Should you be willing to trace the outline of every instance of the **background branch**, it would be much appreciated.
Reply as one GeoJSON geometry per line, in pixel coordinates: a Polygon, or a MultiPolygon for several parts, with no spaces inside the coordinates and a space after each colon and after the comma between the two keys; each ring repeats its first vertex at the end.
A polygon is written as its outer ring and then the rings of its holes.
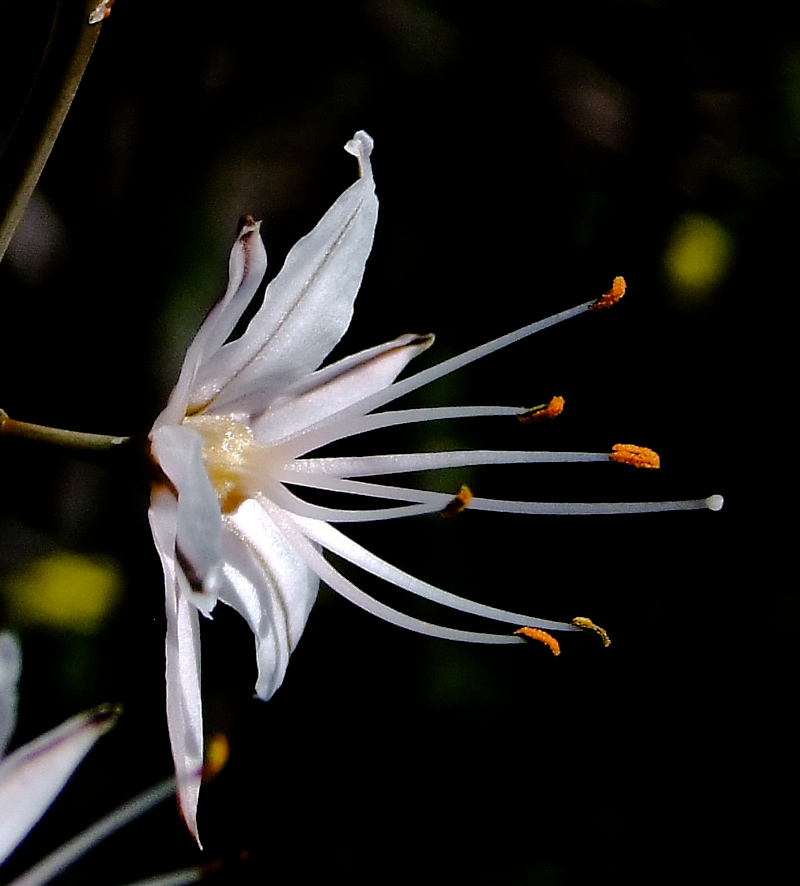
{"type": "Polygon", "coordinates": [[[97,13],[99,0],[59,0],[44,56],[25,104],[0,161],[0,261],[4,255],[29,202],[74,98],[98,38],[101,26],[97,19],[100,14],[106,15],[111,3],[101,4],[103,13],[97,13]]]}

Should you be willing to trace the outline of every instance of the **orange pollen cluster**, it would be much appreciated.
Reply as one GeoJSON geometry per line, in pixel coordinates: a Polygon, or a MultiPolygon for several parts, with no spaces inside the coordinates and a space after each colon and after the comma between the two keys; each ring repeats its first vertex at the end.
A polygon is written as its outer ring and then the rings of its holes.
{"type": "Polygon", "coordinates": [[[618,276],[613,279],[612,287],[605,293],[593,304],[589,308],[590,311],[598,311],[608,309],[619,301],[625,293],[626,289],[626,282],[622,276],[618,276]]]}
{"type": "Polygon", "coordinates": [[[468,486],[462,485],[458,493],[446,507],[441,512],[442,517],[450,517],[461,512],[467,507],[473,496],[472,492],[468,486]]]}
{"type": "Polygon", "coordinates": [[[547,645],[555,656],[560,655],[560,647],[558,642],[552,635],[541,629],[530,627],[523,627],[513,632],[526,638],[539,641],[547,645]]]}
{"type": "Polygon", "coordinates": [[[583,629],[590,630],[596,633],[601,637],[604,647],[609,646],[611,642],[609,636],[605,630],[591,621],[591,619],[584,617],[576,617],[572,619],[572,624],[583,629]]]}
{"type": "Polygon", "coordinates": [[[636,467],[652,469],[656,469],[660,467],[660,456],[653,450],[648,448],[630,444],[615,444],[609,456],[611,461],[636,467]]]}
{"type": "Polygon", "coordinates": [[[563,410],[565,403],[564,397],[554,396],[548,404],[529,410],[522,414],[517,416],[518,420],[524,424],[532,423],[552,419],[560,415],[563,410]]]}

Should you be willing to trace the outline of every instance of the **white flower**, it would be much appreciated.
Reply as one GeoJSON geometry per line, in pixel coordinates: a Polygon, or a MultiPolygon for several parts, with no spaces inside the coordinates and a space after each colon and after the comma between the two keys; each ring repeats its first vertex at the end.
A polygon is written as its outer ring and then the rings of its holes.
{"type": "Polygon", "coordinates": [[[361,131],[344,147],[359,160],[360,178],[338,198],[316,227],[292,248],[281,271],[267,287],[264,301],[240,339],[227,341],[262,280],[267,264],[257,222],[247,219],[231,251],[228,291],[210,313],[188,351],[177,386],[151,433],[151,453],[164,475],[153,487],[149,519],[165,575],[167,606],[167,714],[183,814],[194,837],[203,750],[198,610],[208,617],[219,600],[238,610],[255,634],[258,669],[256,695],[267,700],[279,686],[313,605],[320,580],[358,605],[395,624],[437,637],[488,643],[525,642],[508,627],[503,633],[474,633],[433,625],[395,611],[365,594],[323,557],[324,549],[397,586],[447,606],[510,625],[543,630],[580,630],[577,624],[546,621],[471,602],[411,576],[352,541],[331,524],[386,519],[463,508],[530,513],[607,513],[721,506],[719,497],[690,502],[596,505],[546,504],[450,495],[364,481],[356,478],[471,465],[552,461],[608,461],[609,454],[474,450],[335,458],[305,457],[328,443],[379,428],[413,422],[477,416],[524,415],[520,407],[450,407],[374,412],[399,397],[535,332],[592,308],[593,301],[526,327],[397,382],[407,363],[433,343],[433,335],[408,335],[318,369],[348,328],[373,238],[378,209],[370,163],[372,139],[361,131]],[[382,507],[342,509],[315,505],[288,487],[314,488],[384,500],[382,507]]]}
{"type": "MultiPolygon", "coordinates": [[[[114,706],[103,706],[71,718],[56,728],[19,748],[0,762],[0,864],[16,848],[51,805],[71,775],[98,738],[115,724],[119,711],[114,706]]],[[[21,659],[18,641],[13,635],[3,631],[0,635],[0,758],[4,752],[16,723],[17,691],[21,659]]]]}

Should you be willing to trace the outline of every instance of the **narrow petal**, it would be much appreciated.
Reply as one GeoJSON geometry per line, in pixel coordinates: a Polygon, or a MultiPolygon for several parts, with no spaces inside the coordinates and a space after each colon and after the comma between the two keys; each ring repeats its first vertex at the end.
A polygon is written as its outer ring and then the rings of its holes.
{"type": "Polygon", "coordinates": [[[2,757],[15,727],[18,695],[18,684],[21,666],[21,653],[19,643],[15,636],[9,632],[1,632],[0,637],[0,757],[2,757]]]}
{"type": "Polygon", "coordinates": [[[152,433],[152,452],[178,493],[177,522],[175,544],[176,574],[184,594],[206,615],[210,615],[224,581],[221,546],[221,515],[219,501],[209,478],[203,459],[203,439],[197,431],[185,426],[163,426],[152,433]]]}
{"type": "Polygon", "coordinates": [[[70,719],[58,727],[20,748],[0,763],[0,863],[10,854],[47,810],[75,769],[98,738],[114,725],[120,710],[112,706],[103,706],[70,719]]]}
{"type": "Polygon", "coordinates": [[[271,444],[349,406],[369,394],[381,390],[391,384],[410,361],[433,344],[433,335],[403,335],[392,341],[348,357],[305,377],[257,418],[253,424],[254,435],[260,443],[271,444]]]}
{"type": "Polygon", "coordinates": [[[303,375],[316,369],[341,338],[350,324],[354,303],[372,245],[378,206],[369,160],[373,142],[366,133],[360,132],[345,147],[359,158],[361,177],[341,195],[313,230],[299,241],[288,254],[284,266],[267,288],[263,304],[241,338],[226,345],[217,355],[214,368],[218,393],[212,400],[211,409],[217,413],[225,406],[232,412],[234,402],[257,391],[275,396],[303,375]]]}
{"type": "Polygon", "coordinates": [[[235,609],[248,623],[255,636],[258,667],[256,695],[266,701],[282,683],[290,655],[298,643],[317,595],[319,579],[286,541],[279,529],[256,500],[248,500],[226,519],[226,531],[222,537],[229,583],[219,599],[235,609]]]}
{"type": "Polygon", "coordinates": [[[165,409],[157,420],[154,427],[179,423],[191,408],[197,409],[219,389],[215,379],[219,371],[215,355],[233,330],[263,279],[267,264],[266,252],[259,234],[260,223],[249,219],[242,227],[232,248],[229,260],[229,281],[227,291],[210,312],[187,351],[179,380],[165,409]]]}
{"type": "Polygon", "coordinates": [[[179,590],[177,568],[174,551],[178,520],[178,503],[168,489],[161,489],[154,492],[149,513],[152,534],[161,560],[165,578],[167,631],[166,646],[167,721],[178,786],[178,797],[182,813],[189,829],[199,844],[196,817],[203,759],[202,704],[200,690],[200,643],[197,610],[179,590]]]}

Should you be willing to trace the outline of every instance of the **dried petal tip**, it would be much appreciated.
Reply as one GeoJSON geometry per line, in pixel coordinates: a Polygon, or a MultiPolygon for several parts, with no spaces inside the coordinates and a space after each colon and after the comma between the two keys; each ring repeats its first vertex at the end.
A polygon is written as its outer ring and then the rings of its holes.
{"type": "Polygon", "coordinates": [[[362,178],[367,177],[371,177],[371,166],[369,160],[374,144],[373,140],[365,131],[361,130],[355,133],[354,137],[345,144],[345,150],[358,158],[360,174],[362,178]]]}
{"type": "Polygon", "coordinates": [[[560,655],[560,647],[558,641],[550,634],[545,631],[538,628],[526,627],[522,627],[513,633],[523,636],[528,639],[536,640],[543,643],[549,647],[555,656],[560,655]]]}
{"type": "Polygon", "coordinates": [[[605,630],[591,621],[591,619],[584,617],[576,617],[572,619],[572,624],[578,627],[586,630],[590,630],[596,633],[601,637],[604,647],[608,647],[611,642],[609,637],[605,630]]]}
{"type": "Polygon", "coordinates": [[[656,469],[660,467],[660,456],[653,450],[648,448],[630,444],[615,444],[609,456],[611,461],[643,468],[656,469]]]}
{"type": "Polygon", "coordinates": [[[441,515],[444,517],[450,517],[461,512],[467,507],[473,496],[471,491],[468,486],[462,485],[458,493],[446,507],[442,510],[441,515]]]}
{"type": "Polygon", "coordinates": [[[248,235],[260,229],[261,221],[248,214],[241,216],[238,222],[236,231],[237,235],[237,239],[242,239],[243,236],[248,235]]]}
{"type": "Polygon", "coordinates": [[[92,25],[100,23],[110,16],[112,6],[115,0],[101,0],[94,8],[88,16],[88,23],[92,25]]]}
{"type": "Polygon", "coordinates": [[[101,734],[111,729],[116,723],[123,711],[122,705],[118,704],[103,704],[86,713],[87,722],[103,730],[101,734]]]}
{"type": "Polygon", "coordinates": [[[554,396],[548,404],[532,408],[517,416],[518,420],[524,424],[533,423],[552,419],[560,415],[563,410],[565,403],[564,397],[554,396]]]}
{"type": "Polygon", "coordinates": [[[625,293],[626,289],[626,282],[622,276],[618,276],[613,279],[612,287],[605,293],[594,303],[589,308],[590,311],[596,311],[605,310],[611,307],[619,301],[625,293]]]}

